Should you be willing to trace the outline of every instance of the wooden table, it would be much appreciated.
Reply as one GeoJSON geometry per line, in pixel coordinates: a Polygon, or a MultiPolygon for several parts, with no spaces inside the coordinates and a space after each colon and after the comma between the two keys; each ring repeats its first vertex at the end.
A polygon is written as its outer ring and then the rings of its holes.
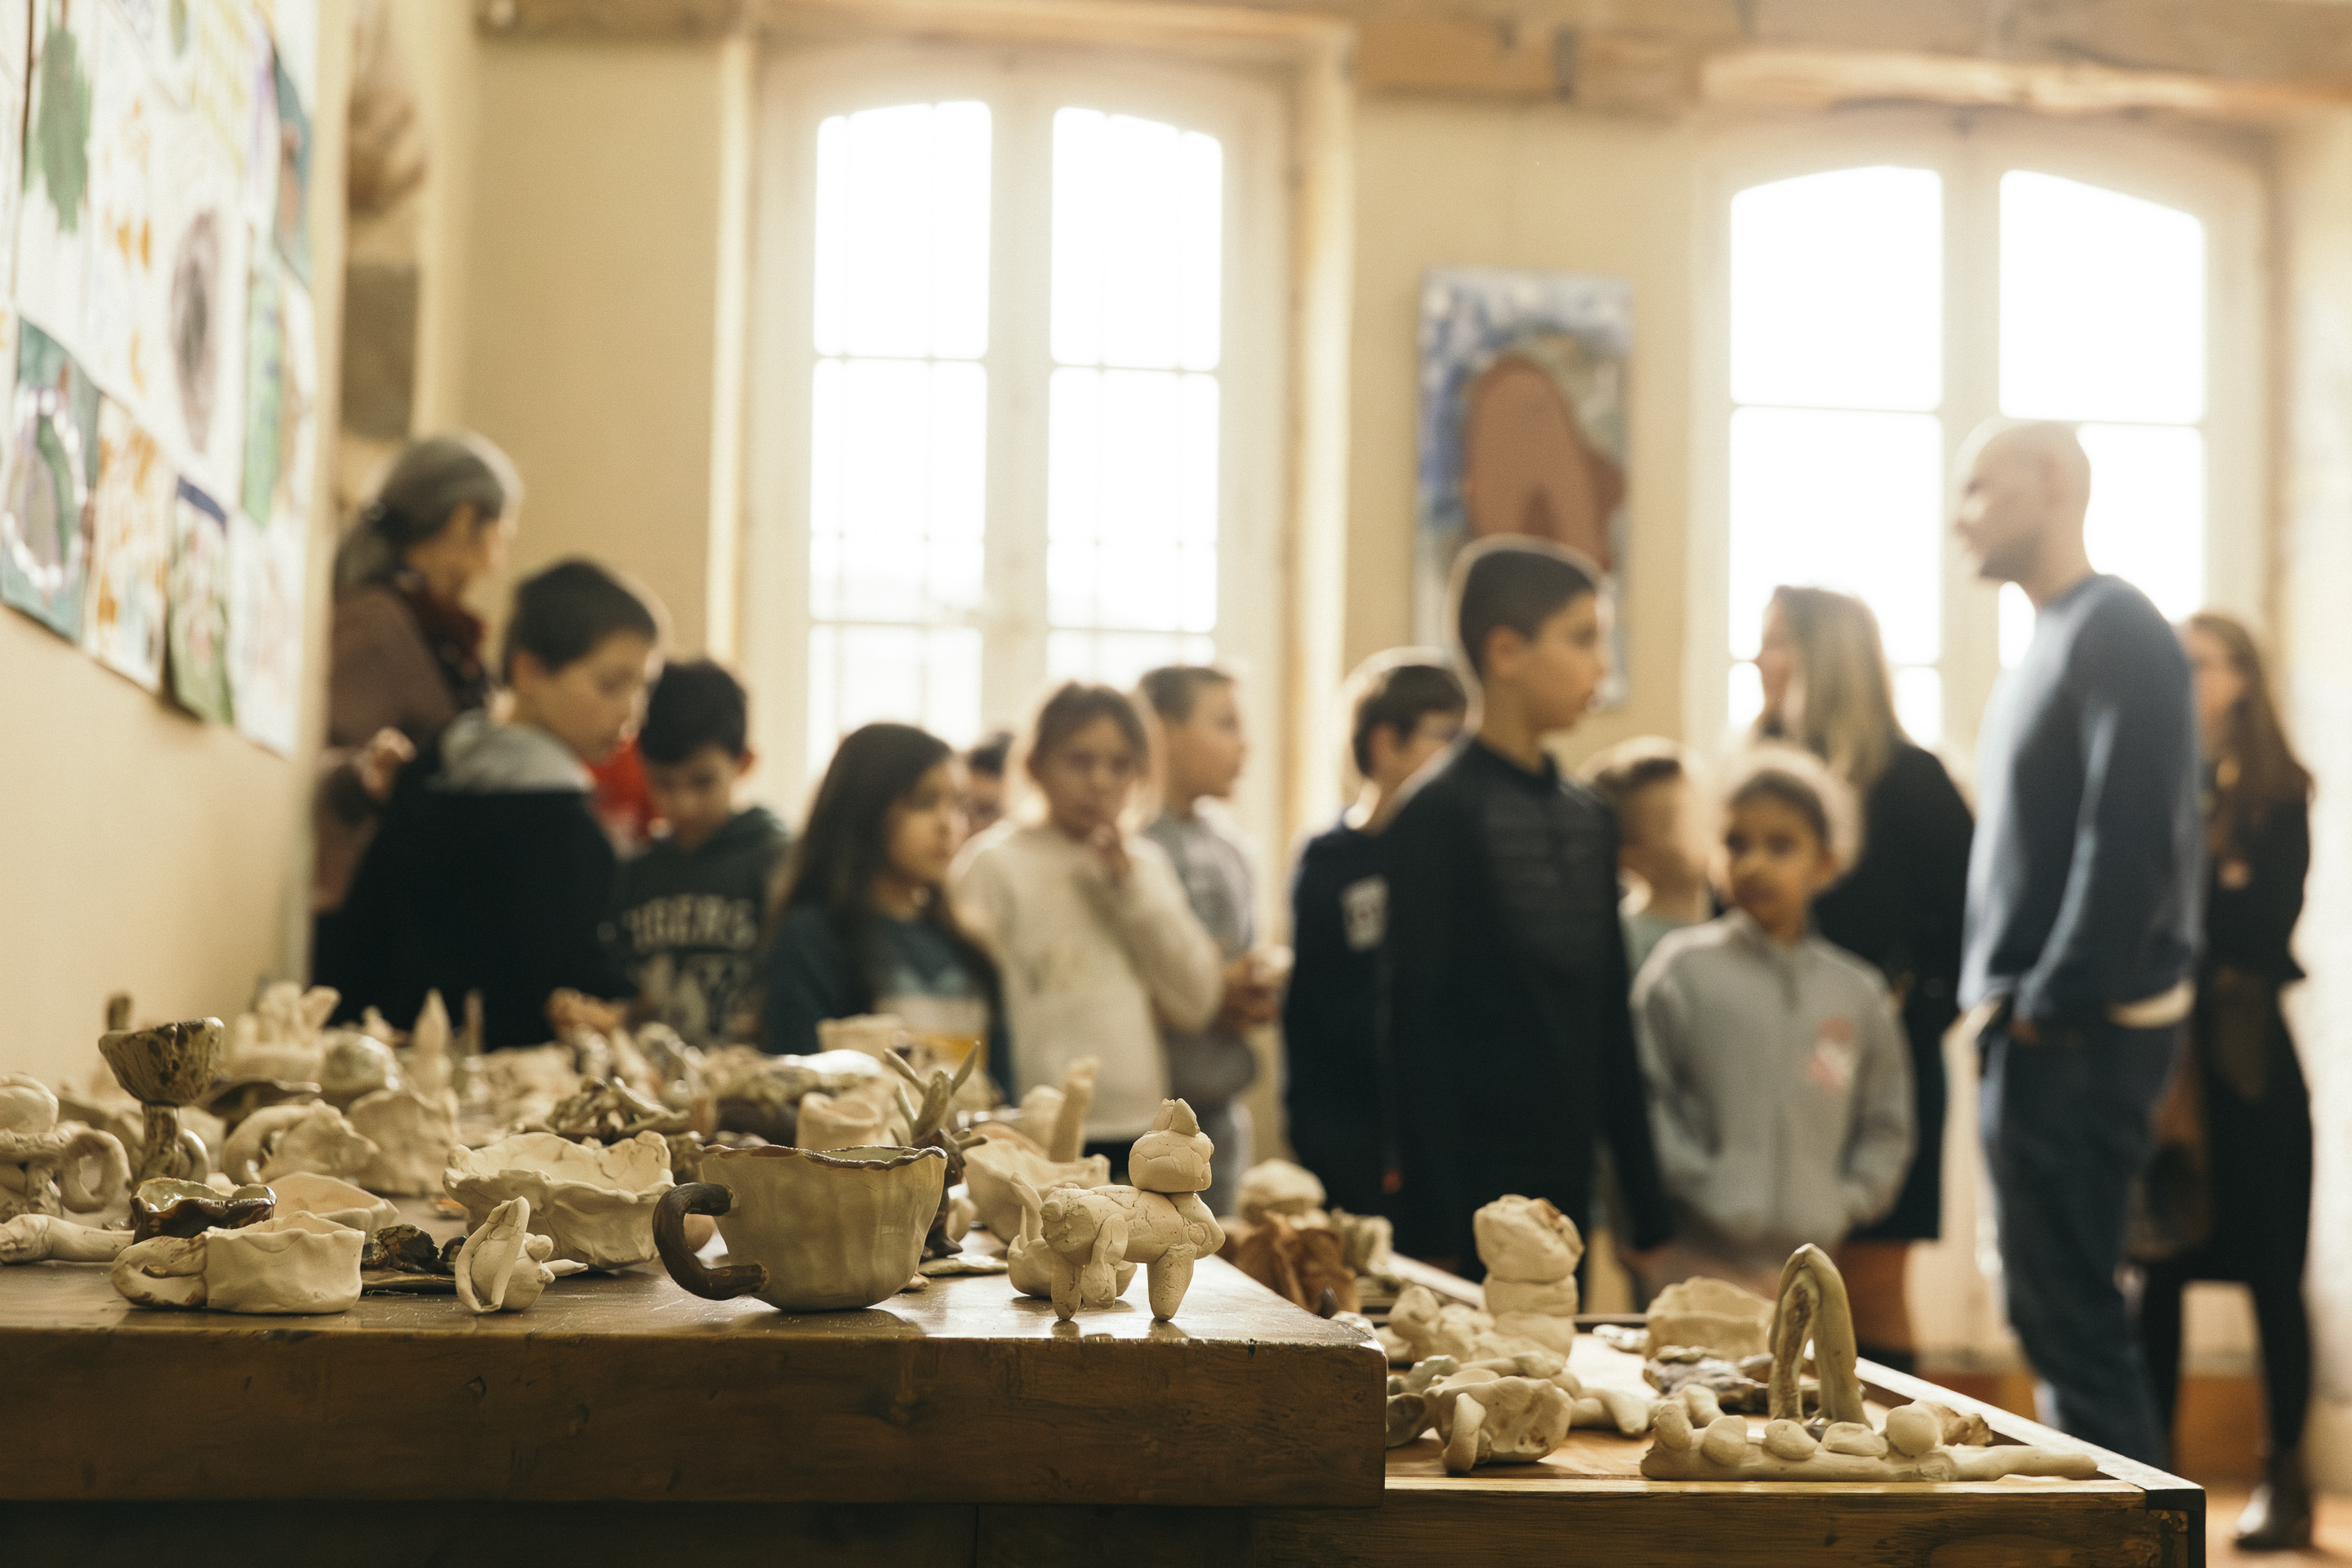
{"type": "MultiPolygon", "coordinates": [[[[1637,1477],[1643,1441],[1583,1431],[1541,1465],[1444,1477],[1431,1439],[1389,1455],[1381,1448],[1382,1367],[1349,1336],[1214,1262],[1202,1267],[1175,1325],[1130,1305],[1058,1325],[1046,1304],[1015,1297],[1001,1276],[944,1281],[865,1312],[790,1317],[754,1302],[705,1303],[653,1272],[559,1281],[530,1312],[473,1319],[450,1298],[371,1298],[339,1318],[257,1318],[131,1310],[92,1265],[0,1269],[0,1428],[13,1439],[0,1475],[0,1563],[499,1563],[556,1559],[940,1564],[1512,1564],[1555,1560],[1651,1563],[2201,1563],[2204,1498],[2187,1483],[2106,1456],[2106,1479],[1927,1488],[1653,1483],[1637,1477]]],[[[1874,1399],[1971,1401],[1865,1365],[1874,1399]]],[[[2067,1440],[1977,1405],[2007,1438],[2067,1440]]]]}

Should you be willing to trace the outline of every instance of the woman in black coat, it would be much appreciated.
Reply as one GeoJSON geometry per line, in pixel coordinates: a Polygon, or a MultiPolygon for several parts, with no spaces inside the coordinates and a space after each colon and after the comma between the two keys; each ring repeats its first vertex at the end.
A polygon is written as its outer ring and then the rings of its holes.
{"type": "Polygon", "coordinates": [[[2210,773],[2206,937],[2185,1058],[2160,1127],[2191,1139],[2190,1170],[2203,1169],[2203,1194],[2174,1205],[2172,1232],[2187,1248],[2147,1263],[2138,1327],[2168,1433],[2179,1389],[2183,1290],[2191,1279],[2234,1280],[2252,1287],[2267,1399],[2267,1475],[2239,1522],[2237,1546],[2247,1551],[2305,1549],[2311,1543],[2312,1503],[2301,1443],[2311,1388],[2311,1344],[2302,1291],[2311,1208],[2313,1136],[2307,1089],[2278,999],[2283,986],[2304,976],[2288,946],[2302,907],[2308,860],[2310,775],[2294,756],[2278,721],[2259,654],[2244,627],[2224,615],[2200,613],[2181,629],[2192,667],[2210,773]],[[2192,1152],[2201,1130],[2202,1160],[2192,1152]]]}
{"type": "Polygon", "coordinates": [[[1892,1210],[1857,1232],[1840,1249],[1862,1352],[1871,1359],[1908,1371],[1915,1360],[1905,1280],[1910,1243],[1940,1235],[1941,1155],[1948,1094],[1941,1040],[1956,1018],[1972,814],[1940,761],[1907,739],[1894,713],[1889,677],[1874,616],[1863,601],[1822,589],[1782,586],[1769,604],[1758,664],[1766,700],[1758,733],[1811,749],[1852,784],[1864,807],[1863,851],[1850,873],[1814,903],[1814,920],[1821,935],[1877,966],[1896,1000],[1911,1050],[1916,1133],[1914,1160],[1892,1210]]]}

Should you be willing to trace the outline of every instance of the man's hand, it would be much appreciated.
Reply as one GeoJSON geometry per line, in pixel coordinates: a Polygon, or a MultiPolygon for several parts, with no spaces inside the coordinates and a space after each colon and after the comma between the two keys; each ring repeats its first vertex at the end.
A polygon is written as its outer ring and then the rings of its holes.
{"type": "Polygon", "coordinates": [[[361,786],[371,798],[381,804],[389,800],[399,770],[416,756],[414,744],[403,731],[388,726],[377,731],[361,750],[352,764],[361,786]]]}
{"type": "Polygon", "coordinates": [[[1133,865],[1123,837],[1116,826],[1107,825],[1096,830],[1086,844],[1108,880],[1115,887],[1124,882],[1133,865]]]}

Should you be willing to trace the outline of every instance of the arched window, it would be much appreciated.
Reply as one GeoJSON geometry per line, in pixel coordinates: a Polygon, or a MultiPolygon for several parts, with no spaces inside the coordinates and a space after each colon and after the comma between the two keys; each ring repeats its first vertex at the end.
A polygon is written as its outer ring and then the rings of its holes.
{"type": "Polygon", "coordinates": [[[2077,422],[2095,468],[2087,541],[2095,566],[2131,579],[2174,617],[2210,602],[2255,610],[2261,566],[2253,529],[2208,530],[2219,510],[2252,521],[2260,510],[2253,176],[2200,154],[2005,122],[1952,124],[1895,116],[1776,145],[1744,142],[1718,168],[1719,270],[1706,280],[1699,384],[1720,398],[1696,440],[1702,531],[1720,527],[1722,573],[1695,572],[1693,732],[1747,724],[1761,706],[1753,658],[1769,591],[1780,583],[1816,584],[1856,594],[1877,612],[1905,725],[1923,744],[1969,747],[1991,679],[2031,637],[2032,610],[2013,586],[2000,596],[1969,580],[1950,542],[1952,460],[1971,429],[1992,415],[2077,422]],[[1875,144],[1884,161],[1835,156],[1875,144]]]}

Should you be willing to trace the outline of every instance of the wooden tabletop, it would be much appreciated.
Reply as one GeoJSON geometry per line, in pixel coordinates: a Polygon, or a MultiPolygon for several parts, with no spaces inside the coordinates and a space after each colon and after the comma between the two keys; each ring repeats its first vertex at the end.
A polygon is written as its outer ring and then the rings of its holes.
{"type": "Polygon", "coordinates": [[[42,1435],[0,1473],[0,1498],[310,1498],[675,1500],[1378,1505],[1382,1491],[1384,1366],[1379,1352],[1213,1259],[1202,1263],[1175,1321],[1155,1324],[1141,1297],[1061,1323],[1048,1303],[1018,1296],[1003,1275],[949,1279],[863,1311],[791,1315],[750,1300],[709,1302],[680,1290],[657,1267],[558,1280],[529,1311],[474,1317],[449,1296],[369,1296],[343,1315],[269,1317],[133,1309],[111,1289],[103,1266],[46,1264],[0,1269],[0,1430],[42,1435]]]}

